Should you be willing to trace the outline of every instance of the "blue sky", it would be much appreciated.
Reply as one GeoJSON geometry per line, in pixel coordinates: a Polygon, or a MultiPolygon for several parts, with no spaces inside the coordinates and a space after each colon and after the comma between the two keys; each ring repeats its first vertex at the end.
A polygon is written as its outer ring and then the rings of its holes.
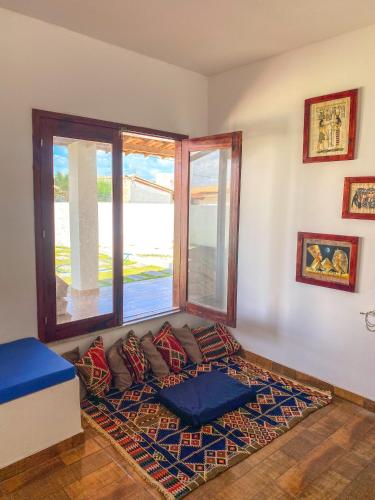
{"type": "MultiPolygon", "coordinates": [[[[161,172],[172,174],[174,169],[174,160],[170,159],[163,159],[153,156],[146,157],[140,154],[130,154],[128,155],[123,155],[123,172],[127,175],[136,175],[145,179],[155,182],[157,174],[161,172]]],[[[54,145],[53,149],[54,173],[68,174],[68,149],[66,146],[54,145]]],[[[111,154],[98,149],[97,154],[98,176],[107,176],[111,175],[111,154]]]]}

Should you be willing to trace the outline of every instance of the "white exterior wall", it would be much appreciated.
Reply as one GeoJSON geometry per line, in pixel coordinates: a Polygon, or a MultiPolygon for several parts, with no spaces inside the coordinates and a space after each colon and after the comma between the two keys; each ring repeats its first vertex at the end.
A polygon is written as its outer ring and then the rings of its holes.
{"type": "MultiPolygon", "coordinates": [[[[156,203],[125,203],[124,208],[124,220],[126,224],[124,228],[124,251],[136,251],[148,253],[154,248],[162,255],[172,251],[174,223],[174,204],[156,203]]],[[[217,243],[217,207],[213,205],[192,205],[190,214],[191,220],[192,241],[196,244],[215,247],[217,243]]],[[[112,203],[98,202],[99,237],[99,248],[110,250],[112,242],[112,228],[108,222],[111,218],[112,203]]],[[[55,207],[55,219],[58,223],[55,237],[57,245],[70,246],[69,229],[69,204],[65,202],[56,202],[55,207]]]]}
{"type": "Polygon", "coordinates": [[[143,185],[137,182],[131,181],[130,192],[130,203],[156,203],[169,204],[173,203],[173,197],[172,193],[170,193],[156,189],[153,187],[143,185]]]}

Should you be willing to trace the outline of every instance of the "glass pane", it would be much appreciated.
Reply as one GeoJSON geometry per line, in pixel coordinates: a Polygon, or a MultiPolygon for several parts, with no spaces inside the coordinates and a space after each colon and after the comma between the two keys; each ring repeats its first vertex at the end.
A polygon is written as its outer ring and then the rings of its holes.
{"type": "Polygon", "coordinates": [[[231,156],[231,148],[190,152],[189,191],[189,234],[188,257],[188,302],[226,312],[227,308],[228,258],[230,199],[231,156]]]}
{"type": "Polygon", "coordinates": [[[123,263],[124,293],[123,312],[125,321],[172,309],[173,302],[173,255],[174,233],[174,172],[175,142],[147,136],[123,134],[123,218],[124,256],[123,263]]]}
{"type": "Polygon", "coordinates": [[[113,255],[112,232],[112,145],[103,143],[59,137],[54,137],[53,146],[55,241],[55,253],[57,324],[88,318],[113,312],[113,255]]]}

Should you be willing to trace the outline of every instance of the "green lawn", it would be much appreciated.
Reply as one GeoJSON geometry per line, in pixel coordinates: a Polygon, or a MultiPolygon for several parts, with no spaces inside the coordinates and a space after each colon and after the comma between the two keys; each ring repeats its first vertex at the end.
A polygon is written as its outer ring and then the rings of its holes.
{"type": "MultiPolygon", "coordinates": [[[[152,265],[139,265],[136,261],[128,259],[124,259],[123,268],[124,283],[143,280],[154,279],[161,277],[171,276],[171,272],[168,268],[152,265]],[[153,272],[160,272],[162,276],[155,276],[148,273],[153,272]]],[[[56,274],[64,280],[67,284],[71,285],[71,262],[70,251],[69,247],[57,246],[55,248],[55,258],[56,274]]],[[[108,286],[112,285],[113,272],[112,265],[112,257],[106,254],[99,253],[99,265],[98,280],[99,286],[108,286]]]]}

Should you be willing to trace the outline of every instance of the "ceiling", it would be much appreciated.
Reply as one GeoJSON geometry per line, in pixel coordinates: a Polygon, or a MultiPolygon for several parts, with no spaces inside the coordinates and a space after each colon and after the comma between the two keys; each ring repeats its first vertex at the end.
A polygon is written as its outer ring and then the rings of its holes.
{"type": "Polygon", "coordinates": [[[295,48],[375,23],[375,0],[137,0],[0,0],[0,6],[33,17],[37,18],[104,41],[207,75],[214,74],[295,48]]]}

